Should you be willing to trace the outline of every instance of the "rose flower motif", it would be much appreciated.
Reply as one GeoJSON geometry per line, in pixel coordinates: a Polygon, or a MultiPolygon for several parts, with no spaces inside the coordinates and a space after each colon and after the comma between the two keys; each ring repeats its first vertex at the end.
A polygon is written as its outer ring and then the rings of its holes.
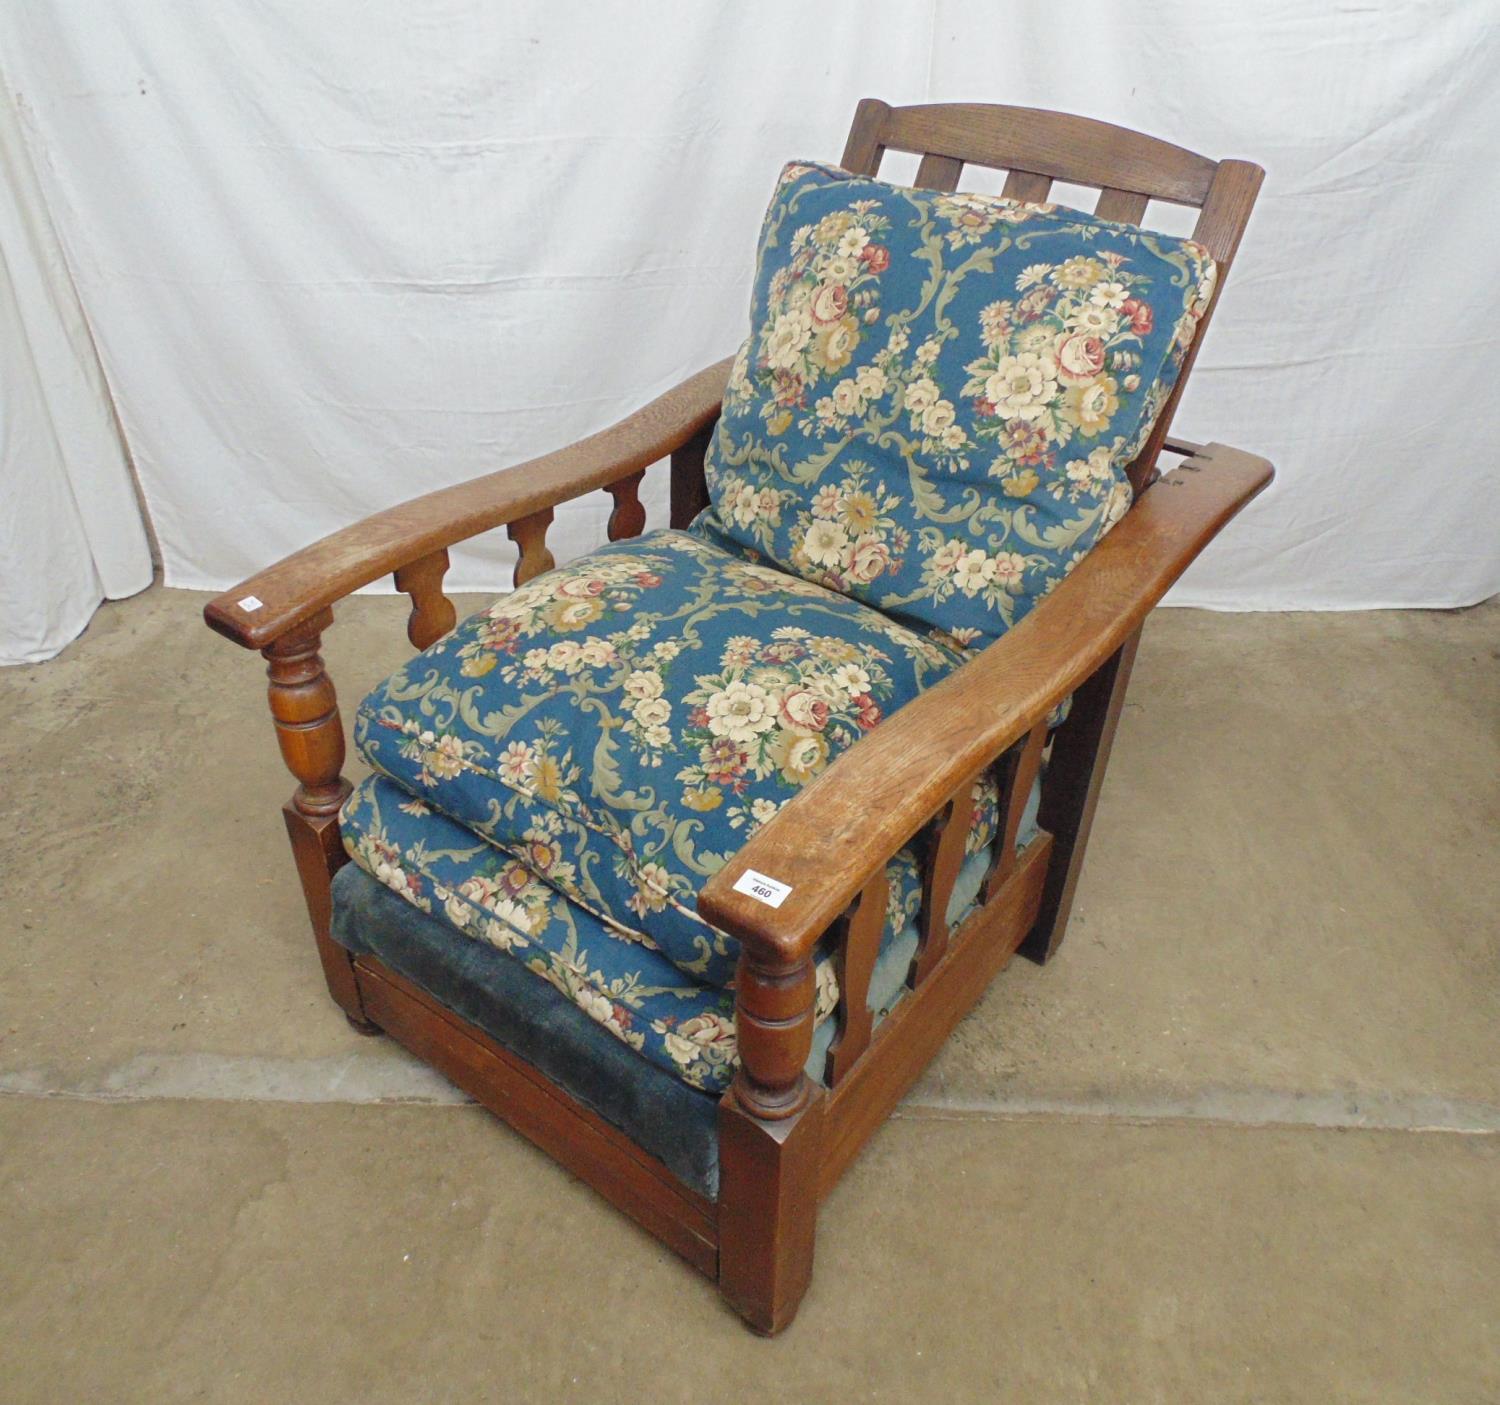
{"type": "Polygon", "coordinates": [[[801,731],[814,732],[823,730],[828,721],[829,707],[827,702],[806,689],[794,689],[783,698],[781,706],[782,715],[788,725],[801,731]]]}
{"type": "Polygon", "coordinates": [[[814,323],[821,326],[827,326],[838,322],[846,315],[848,304],[847,290],[844,286],[834,283],[824,283],[818,287],[812,299],[811,314],[814,323]]]}
{"type": "Polygon", "coordinates": [[[1067,384],[1080,384],[1093,380],[1105,367],[1105,349],[1103,341],[1099,337],[1079,332],[1064,336],[1058,343],[1056,358],[1059,380],[1067,384]]]}

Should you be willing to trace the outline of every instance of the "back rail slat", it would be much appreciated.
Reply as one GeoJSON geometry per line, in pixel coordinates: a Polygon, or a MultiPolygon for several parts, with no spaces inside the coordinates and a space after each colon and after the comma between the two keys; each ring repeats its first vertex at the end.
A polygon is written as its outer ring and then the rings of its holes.
{"type": "Polygon", "coordinates": [[[1143,194],[1111,187],[1106,187],[1102,192],[1093,212],[1102,219],[1135,225],[1139,225],[1144,217],[1148,203],[1148,197],[1143,194]]]}
{"type": "Polygon", "coordinates": [[[1047,175],[1020,169],[1011,169],[1008,175],[1003,190],[1004,196],[1011,199],[1032,203],[1041,203],[1046,201],[1052,184],[1052,177],[1047,175]]]}
{"type": "Polygon", "coordinates": [[[928,153],[921,159],[914,183],[917,188],[951,192],[956,190],[964,165],[963,161],[954,157],[928,153]]]}
{"type": "Polygon", "coordinates": [[[1214,177],[1216,163],[1201,155],[1153,137],[1094,119],[1028,108],[982,104],[938,104],[888,109],[878,139],[884,148],[920,154],[932,153],[998,169],[1043,172],[1062,183],[1131,191],[1180,204],[1202,205],[1214,177]]]}

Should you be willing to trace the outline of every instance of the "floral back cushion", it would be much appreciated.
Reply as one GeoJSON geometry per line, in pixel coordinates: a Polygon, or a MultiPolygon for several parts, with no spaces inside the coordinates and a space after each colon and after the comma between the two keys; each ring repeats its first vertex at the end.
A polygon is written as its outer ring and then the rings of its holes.
{"type": "Polygon", "coordinates": [[[1214,285],[1215,265],[1201,245],[1049,205],[902,188],[821,165],[787,166],[763,223],[748,338],[735,362],[706,464],[710,503],[695,530],[760,554],[789,571],[968,645],[988,643],[1020,619],[1125,512],[1131,500],[1125,469],[1144,443],[1176,379],[1214,285]]]}

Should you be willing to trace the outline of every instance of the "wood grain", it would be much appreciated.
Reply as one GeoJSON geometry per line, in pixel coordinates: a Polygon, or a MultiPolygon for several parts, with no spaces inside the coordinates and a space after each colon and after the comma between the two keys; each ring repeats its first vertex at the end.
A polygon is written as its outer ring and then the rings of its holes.
{"type": "Polygon", "coordinates": [[[713,1278],[717,1273],[716,1206],[681,1183],[668,1168],[493,1039],[461,1019],[373,957],[365,955],[354,961],[364,1005],[373,1020],[385,1031],[618,1206],[697,1269],[713,1278]]]}
{"type": "Polygon", "coordinates": [[[920,161],[914,184],[918,188],[951,192],[956,190],[963,168],[963,161],[955,157],[929,154],[920,161]]]}
{"type": "Polygon", "coordinates": [[[984,104],[938,104],[891,108],[874,132],[864,137],[865,144],[912,153],[944,155],[993,168],[1039,173],[1070,184],[1132,191],[1181,204],[1199,205],[1205,197],[1217,166],[1211,159],[1157,138],[1087,117],[1013,106],[984,104]]]}
{"type": "Polygon", "coordinates": [[[813,1261],[824,1112],[828,1096],[816,1087],[795,1117],[769,1122],[753,1117],[732,1093],[721,1100],[719,1117],[720,1193],[718,1216],[720,1292],[756,1332],[770,1336],[790,1323],[810,1282],[813,1261]]]}
{"type": "Polygon", "coordinates": [[[966,847],[974,813],[974,781],[972,777],[964,780],[925,829],[922,844],[921,903],[918,916],[918,942],[908,976],[908,985],[915,987],[924,982],[946,953],[950,934],[948,912],[955,883],[965,858],[966,847]]]}
{"type": "Polygon", "coordinates": [[[1049,175],[1020,169],[1012,169],[1008,175],[1002,191],[1003,195],[1010,199],[1032,203],[1042,203],[1047,201],[1053,180],[1049,175]]]}
{"type": "Polygon", "coordinates": [[[1103,219],[1139,226],[1145,214],[1148,204],[1148,196],[1139,193],[1111,188],[1106,188],[1101,191],[1094,213],[1103,219]]]}
{"type": "Polygon", "coordinates": [[[1022,948],[1022,954],[1042,964],[1054,955],[1065,932],[1081,870],[1094,815],[1113,744],[1140,637],[1138,628],[1074,694],[1070,715],[1057,731],[1041,799],[1038,824],[1054,836],[1055,853],[1035,925],[1022,948]]]}
{"type": "Polygon", "coordinates": [[[442,585],[450,563],[448,551],[443,549],[401,567],[395,572],[394,581],[397,589],[408,595],[412,603],[407,628],[408,640],[419,650],[426,649],[454,627],[457,619],[455,607],[443,592],[442,585]]]}
{"type": "Polygon", "coordinates": [[[598,489],[661,460],[717,417],[731,361],[725,358],[611,427],[556,452],[411,500],[336,532],[257,574],[210,602],[203,613],[210,627],[244,647],[262,649],[291,628],[377,578],[467,538],[598,489]],[[239,603],[249,597],[262,603],[251,610],[239,603]]]}
{"type": "Polygon", "coordinates": [[[874,1015],[869,1006],[869,986],[886,923],[888,895],[887,871],[882,867],[862,891],[855,904],[840,920],[833,935],[835,967],[839,985],[839,1000],[835,1015],[835,1032],[827,1052],[824,1082],[830,1088],[837,1085],[863,1054],[870,1041],[874,1015]]]}
{"type": "Polygon", "coordinates": [[[981,889],[981,901],[985,901],[1005,880],[1016,865],[1019,833],[1033,785],[1039,773],[1048,736],[1048,721],[1044,720],[1034,726],[1023,741],[1013,744],[1000,760],[999,772],[1000,815],[992,862],[981,889]]]}
{"type": "Polygon", "coordinates": [[[1211,537],[1272,478],[1271,465],[1261,458],[1212,443],[1202,454],[1161,479],[1074,571],[1017,626],[944,681],[913,700],[839,757],[825,772],[790,800],[701,890],[698,906],[706,920],[783,962],[805,956],[873,873],[926,823],[963,778],[987,764],[1037,723],[1121,646],[1211,537]],[[751,867],[792,889],[779,909],[769,909],[734,891],[733,884],[751,867]]]}
{"type": "Polygon", "coordinates": [[[506,525],[507,534],[517,548],[517,559],[513,574],[513,587],[518,588],[555,567],[555,558],[546,543],[546,536],[554,517],[553,508],[547,507],[517,518],[506,525]]]}
{"type": "Polygon", "coordinates": [[[864,1058],[832,1095],[827,1109],[819,1168],[819,1194],[826,1196],[861,1148],[921,1074],[956,1025],[981,997],[993,977],[1008,961],[1030,925],[1037,910],[1051,852],[1051,837],[1043,835],[1026,848],[1012,877],[985,906],[974,912],[954,935],[944,959],[921,986],[901,1000],[882,1021],[864,1058]]]}
{"type": "Polygon", "coordinates": [[[1199,323],[1176,384],[1139,454],[1127,472],[1132,487],[1139,495],[1154,470],[1159,453],[1166,442],[1176,412],[1228,276],[1265,175],[1261,167],[1245,161],[1226,160],[1218,164],[1195,226],[1194,238],[1211,252],[1217,267],[1217,278],[1212,298],[1199,323]]]}
{"type": "MultiPolygon", "coordinates": [[[[619,540],[643,529],[639,482],[649,464],[671,456],[671,525],[684,527],[707,503],[704,463],[731,361],[710,367],[613,427],[569,447],[383,511],[296,553],[210,603],[204,617],[222,635],[267,654],[277,738],[299,788],[284,813],[328,987],[357,1029],[384,1029],[469,1091],[708,1275],[757,1331],[777,1332],[791,1320],[811,1275],[817,1205],[1019,944],[1044,957],[1065,927],[1142,619],[1201,548],[1271,477],[1270,465],[1252,454],[1173,438],[1169,426],[1203,333],[1205,318],[1179,384],[1130,474],[1139,498],[1124,520],[1018,627],[855,745],[782,809],[702,891],[700,911],[743,941],[735,999],[741,1066],[719,1106],[721,1190],[717,1206],[688,1190],[663,1166],[537,1071],[370,957],[353,958],[330,939],[331,877],[345,860],[336,812],[348,789],[337,701],[317,651],[335,601],[389,572],[413,599],[408,635],[421,648],[452,627],[452,607],[441,591],[451,544],[504,525],[522,547],[518,580],[551,568],[545,530],[558,504],[604,488],[614,500],[608,535],[619,540]],[[877,933],[874,896],[889,857],[928,825],[920,951],[910,992],[873,1028],[865,993],[877,933]],[[986,878],[981,907],[950,934],[945,917],[973,777],[1004,756],[999,861],[986,878]],[[813,945],[833,928],[846,992],[828,1091],[805,1078],[813,1021],[813,945]],[[1013,841],[1053,704],[1076,689],[1074,713],[1057,734],[1043,787],[1042,834],[1014,859],[1013,841]],[[749,866],[791,885],[781,909],[759,908],[731,888],[749,866]],[[1180,469],[1157,478],[1159,452],[1184,454],[1180,469]]],[[[1201,207],[1195,235],[1218,261],[1222,289],[1263,176],[1250,162],[1216,162],[1167,142],[1083,117],[981,103],[893,107],[871,98],[860,102],[843,156],[845,169],[875,175],[886,149],[919,153],[918,185],[955,190],[967,163],[1007,171],[1006,193],[1036,201],[1057,181],[1099,188],[1098,216],[1138,223],[1153,198],[1201,207]]]]}

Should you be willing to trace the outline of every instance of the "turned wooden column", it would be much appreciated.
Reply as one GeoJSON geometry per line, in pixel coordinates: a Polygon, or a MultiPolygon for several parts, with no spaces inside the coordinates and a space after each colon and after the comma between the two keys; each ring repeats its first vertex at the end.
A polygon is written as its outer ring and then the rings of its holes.
{"type": "Polygon", "coordinates": [[[780,1330],[793,1318],[811,1278],[819,1184],[818,1168],[825,1093],[804,1074],[814,1031],[816,984],[811,957],[788,961],[743,948],[736,976],[736,1021],[740,1069],[720,1105],[719,1285],[722,1293],[755,1330],[769,1334],[780,1330]]]}
{"type": "Polygon", "coordinates": [[[329,990],[356,1030],[378,1032],[365,1016],[350,954],[331,938],[331,878],[347,860],[339,835],[338,810],[352,788],[341,772],[346,746],[334,688],[318,651],[322,632],[332,623],[332,611],[326,609],[273,642],[263,652],[268,662],[268,700],[283,758],[299,784],[282,810],[329,990]]]}

